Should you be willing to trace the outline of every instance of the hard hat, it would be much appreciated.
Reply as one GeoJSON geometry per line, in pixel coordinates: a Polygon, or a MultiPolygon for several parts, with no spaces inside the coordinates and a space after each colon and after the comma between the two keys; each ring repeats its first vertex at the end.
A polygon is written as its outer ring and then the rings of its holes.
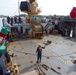
{"type": "Polygon", "coordinates": [[[41,46],[41,43],[38,43],[39,46],[41,46]]]}

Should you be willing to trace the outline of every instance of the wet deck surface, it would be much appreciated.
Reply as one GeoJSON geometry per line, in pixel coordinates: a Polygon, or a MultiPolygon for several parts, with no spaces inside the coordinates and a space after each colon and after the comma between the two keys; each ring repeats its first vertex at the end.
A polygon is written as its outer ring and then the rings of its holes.
{"type": "Polygon", "coordinates": [[[58,75],[60,74],[58,74],[49,68],[52,68],[58,72],[62,74],[61,75],[76,75],[76,65],[72,63],[71,59],[72,60],[75,60],[76,54],[76,39],[71,38],[71,39],[67,37],[63,37],[59,35],[48,35],[50,36],[46,36],[42,39],[41,40],[37,39],[29,39],[21,40],[13,42],[9,45],[8,50],[12,50],[12,52],[17,56],[13,58],[13,63],[16,63],[22,65],[19,67],[20,73],[20,75],[23,74],[27,75],[29,74],[24,74],[29,72],[36,71],[38,74],[38,71],[34,69],[37,67],[36,62],[37,58],[36,53],[36,49],[38,45],[38,43],[41,43],[44,47],[44,44],[42,44],[48,40],[52,41],[52,43],[46,46],[44,50],[43,48],[43,53],[42,53],[43,55],[41,64],[45,64],[49,66],[49,67],[48,71],[43,68],[41,68],[46,74],[47,75],[58,75]]]}

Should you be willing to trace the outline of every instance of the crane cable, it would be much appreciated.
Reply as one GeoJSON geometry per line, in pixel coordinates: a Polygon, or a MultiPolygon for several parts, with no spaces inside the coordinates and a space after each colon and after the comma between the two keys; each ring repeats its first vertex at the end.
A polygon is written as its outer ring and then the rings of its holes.
{"type": "Polygon", "coordinates": [[[15,15],[19,8],[18,7],[13,15],[14,17],[15,15]]]}

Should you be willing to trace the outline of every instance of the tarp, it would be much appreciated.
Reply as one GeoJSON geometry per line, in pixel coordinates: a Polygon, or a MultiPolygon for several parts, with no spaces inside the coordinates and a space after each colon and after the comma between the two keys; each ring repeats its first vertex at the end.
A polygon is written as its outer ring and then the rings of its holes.
{"type": "Polygon", "coordinates": [[[5,52],[6,48],[6,47],[3,43],[0,47],[0,53],[1,53],[5,52]]]}
{"type": "Polygon", "coordinates": [[[29,10],[28,5],[30,4],[26,1],[22,1],[20,4],[20,10],[23,11],[28,11],[29,10]]]}
{"type": "Polygon", "coordinates": [[[76,7],[73,7],[73,8],[70,13],[70,17],[74,19],[75,17],[76,19],[76,7]]]}
{"type": "Polygon", "coordinates": [[[4,27],[2,27],[1,32],[2,33],[6,35],[10,32],[10,30],[4,27]]]}

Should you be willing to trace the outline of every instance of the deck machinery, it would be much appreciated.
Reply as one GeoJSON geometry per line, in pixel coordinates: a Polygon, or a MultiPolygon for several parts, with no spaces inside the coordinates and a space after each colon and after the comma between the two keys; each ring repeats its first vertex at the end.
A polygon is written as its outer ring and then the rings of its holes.
{"type": "Polygon", "coordinates": [[[44,31],[43,26],[39,23],[41,22],[37,21],[36,15],[37,17],[38,15],[41,11],[38,7],[38,4],[36,0],[29,0],[27,1],[22,1],[20,5],[20,10],[23,12],[28,14],[28,19],[27,19],[30,24],[31,24],[31,28],[32,28],[31,34],[27,34],[31,36],[29,37],[38,38],[42,38],[44,35],[44,31]]]}

